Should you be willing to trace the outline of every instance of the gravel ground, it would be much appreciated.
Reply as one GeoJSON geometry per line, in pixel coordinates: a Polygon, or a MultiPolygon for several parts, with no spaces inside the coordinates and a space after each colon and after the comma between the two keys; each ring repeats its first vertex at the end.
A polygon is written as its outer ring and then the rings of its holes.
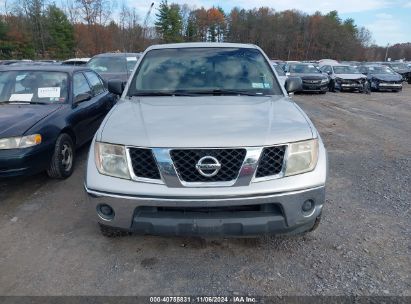
{"type": "Polygon", "coordinates": [[[82,187],[87,147],[80,150],[75,173],[69,179],[62,181],[50,180],[43,174],[32,177],[0,181],[0,295],[248,295],[411,295],[410,186],[411,166],[411,86],[407,85],[402,93],[374,93],[367,95],[352,93],[328,93],[324,95],[296,95],[295,100],[310,116],[321,133],[329,152],[330,172],[327,188],[327,199],[321,224],[315,232],[305,236],[287,237],[267,237],[256,239],[221,239],[175,238],[133,236],[108,240],[100,235],[97,225],[90,220],[82,187]]]}

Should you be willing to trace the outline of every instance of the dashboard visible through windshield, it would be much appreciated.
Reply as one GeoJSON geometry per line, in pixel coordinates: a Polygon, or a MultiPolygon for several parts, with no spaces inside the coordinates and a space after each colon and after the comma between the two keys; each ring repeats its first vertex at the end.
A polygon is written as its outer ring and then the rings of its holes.
{"type": "Polygon", "coordinates": [[[68,89],[67,84],[68,75],[62,72],[42,71],[29,71],[20,70],[16,71],[4,71],[0,72],[0,103],[39,103],[43,104],[60,103],[66,102],[68,89]]]}
{"type": "Polygon", "coordinates": [[[253,95],[281,95],[282,93],[274,74],[268,62],[258,49],[246,48],[181,48],[177,49],[168,48],[151,50],[145,55],[131,83],[128,96],[139,95],[183,94],[209,94],[234,95],[238,94],[253,95]]]}
{"type": "Polygon", "coordinates": [[[313,65],[309,64],[294,64],[290,65],[288,70],[290,73],[305,74],[309,74],[316,73],[321,74],[322,72],[317,68],[313,65]]]}
{"type": "Polygon", "coordinates": [[[349,66],[334,66],[333,69],[335,74],[360,74],[360,73],[355,67],[349,66]]]}

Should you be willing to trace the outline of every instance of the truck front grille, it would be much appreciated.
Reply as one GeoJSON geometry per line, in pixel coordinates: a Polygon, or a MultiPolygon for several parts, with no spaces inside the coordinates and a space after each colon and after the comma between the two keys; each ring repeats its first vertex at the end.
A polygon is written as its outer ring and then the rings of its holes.
{"type": "Polygon", "coordinates": [[[279,174],[282,170],[284,158],[286,147],[284,144],[283,146],[279,146],[267,147],[263,149],[258,166],[256,174],[256,178],[271,176],[279,174]]]}
{"type": "Polygon", "coordinates": [[[186,182],[223,182],[232,181],[236,179],[238,175],[246,154],[246,149],[181,149],[177,150],[171,150],[170,153],[172,160],[180,179],[186,182]],[[221,165],[221,167],[216,175],[209,177],[201,175],[196,166],[201,158],[206,156],[210,156],[216,158],[221,165]]]}
{"type": "Polygon", "coordinates": [[[131,161],[133,172],[134,170],[134,175],[140,178],[157,179],[161,179],[159,171],[151,149],[135,148],[129,148],[129,153],[131,161]]]}

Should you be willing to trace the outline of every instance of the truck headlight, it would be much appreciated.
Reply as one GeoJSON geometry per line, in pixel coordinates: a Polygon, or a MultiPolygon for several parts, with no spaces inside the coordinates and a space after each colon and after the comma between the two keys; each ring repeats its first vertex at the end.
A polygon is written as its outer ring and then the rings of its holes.
{"type": "Polygon", "coordinates": [[[42,136],[39,134],[32,134],[34,135],[29,135],[20,137],[2,138],[0,140],[0,150],[4,149],[8,149],[25,148],[34,146],[40,144],[42,141],[42,136]]]}
{"type": "Polygon", "coordinates": [[[95,161],[98,171],[102,174],[125,179],[130,179],[130,175],[128,167],[127,162],[125,147],[121,145],[117,145],[104,143],[100,142],[96,142],[94,147],[95,155],[95,161]]]}
{"type": "Polygon", "coordinates": [[[287,176],[299,174],[306,172],[312,171],[315,167],[317,163],[318,157],[318,139],[313,139],[311,140],[303,141],[290,144],[288,148],[288,155],[286,163],[286,168],[285,175],[287,176]]]}
{"type": "Polygon", "coordinates": [[[324,78],[326,79],[322,79],[321,82],[323,84],[329,83],[328,82],[328,78],[324,78]]]}

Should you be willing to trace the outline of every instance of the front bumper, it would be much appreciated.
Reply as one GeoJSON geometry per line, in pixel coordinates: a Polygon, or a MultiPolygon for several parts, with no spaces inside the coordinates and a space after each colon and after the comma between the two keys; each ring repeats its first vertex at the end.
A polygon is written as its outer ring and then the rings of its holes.
{"type": "Polygon", "coordinates": [[[40,145],[35,147],[19,149],[0,150],[0,177],[8,177],[26,175],[30,175],[41,172],[46,169],[49,165],[50,161],[53,151],[53,145],[40,145]]]}
{"type": "Polygon", "coordinates": [[[321,212],[324,201],[325,186],[328,169],[327,155],[325,147],[319,137],[319,148],[318,161],[314,170],[305,173],[260,181],[254,179],[240,186],[202,187],[172,187],[168,184],[142,182],[117,178],[100,174],[97,170],[94,159],[94,144],[90,146],[85,183],[85,187],[89,201],[89,205],[94,218],[102,224],[144,234],[175,235],[230,235],[234,236],[285,233],[295,233],[311,229],[321,212]],[[112,208],[114,216],[108,218],[102,215],[101,205],[108,205],[112,208]],[[308,200],[314,201],[314,207],[307,212],[302,212],[302,204],[308,200]]]}
{"type": "Polygon", "coordinates": [[[364,84],[358,83],[336,83],[336,88],[340,90],[364,90],[364,84]]]}
{"type": "Polygon", "coordinates": [[[402,88],[402,83],[394,84],[396,83],[383,82],[375,83],[375,82],[371,84],[371,86],[372,88],[380,91],[391,90],[401,90],[402,88]]]}
{"type": "Polygon", "coordinates": [[[328,91],[328,81],[327,83],[317,84],[308,84],[303,82],[302,91],[305,92],[324,92],[328,91]]]}
{"type": "Polygon", "coordinates": [[[148,197],[126,196],[113,193],[105,193],[86,188],[90,205],[98,221],[103,224],[142,234],[165,235],[222,235],[239,236],[269,234],[297,233],[308,230],[313,227],[316,219],[320,216],[325,199],[325,188],[322,186],[304,190],[258,196],[215,198],[186,198],[160,197],[148,197]],[[108,221],[98,212],[100,205],[109,205],[114,211],[114,217],[108,221]],[[308,212],[302,212],[302,204],[308,200],[314,201],[314,207],[308,212]]]}

